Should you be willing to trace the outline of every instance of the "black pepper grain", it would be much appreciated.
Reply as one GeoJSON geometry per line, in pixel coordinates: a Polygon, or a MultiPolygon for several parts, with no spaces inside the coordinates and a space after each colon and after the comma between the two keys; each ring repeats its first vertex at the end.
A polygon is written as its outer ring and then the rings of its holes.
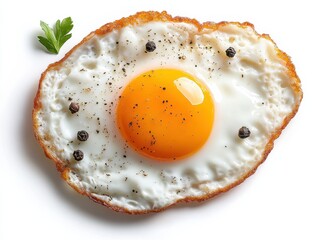
{"type": "Polygon", "coordinates": [[[236,52],[234,48],[232,47],[230,47],[225,51],[227,56],[231,58],[233,58],[235,56],[236,52]]]}
{"type": "Polygon", "coordinates": [[[79,111],[79,104],[74,102],[71,102],[69,106],[69,109],[72,114],[73,114],[79,111]]]}
{"type": "Polygon", "coordinates": [[[84,130],[80,130],[82,131],[78,131],[77,135],[77,139],[80,141],[85,141],[89,138],[89,134],[84,130]]]}
{"type": "Polygon", "coordinates": [[[247,127],[244,126],[240,128],[238,132],[238,133],[239,138],[243,138],[242,139],[249,137],[251,132],[250,131],[247,127]]]}
{"type": "Polygon", "coordinates": [[[146,44],[146,51],[149,52],[153,52],[156,48],[156,46],[154,42],[152,41],[148,41],[146,44]]]}
{"type": "Polygon", "coordinates": [[[80,150],[76,150],[73,152],[73,156],[76,161],[81,161],[84,157],[84,155],[82,151],[80,150]]]}

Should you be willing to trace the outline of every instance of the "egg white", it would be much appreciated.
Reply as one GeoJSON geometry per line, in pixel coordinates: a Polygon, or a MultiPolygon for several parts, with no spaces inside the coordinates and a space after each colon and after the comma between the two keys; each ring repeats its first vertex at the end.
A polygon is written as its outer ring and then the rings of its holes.
{"type": "Polygon", "coordinates": [[[91,193],[95,198],[117,207],[132,211],[157,210],[187,197],[201,197],[215,192],[237,181],[254,168],[261,160],[266,146],[272,133],[280,127],[285,117],[291,112],[295,105],[296,98],[290,85],[286,67],[277,55],[274,43],[257,35],[251,27],[240,27],[235,24],[228,24],[215,31],[203,28],[199,33],[197,27],[189,23],[151,22],[136,26],[130,26],[102,35],[96,35],[80,46],[59,66],[49,70],[42,81],[40,100],[42,107],[37,113],[38,133],[53,156],[60,161],[61,166],[70,168],[69,181],[82,191],[91,193]],[[171,163],[158,162],[141,156],[126,145],[117,128],[116,121],[116,108],[119,97],[126,84],[136,76],[149,70],[159,68],[180,69],[193,75],[203,82],[211,92],[215,105],[215,120],[211,136],[202,149],[192,156],[184,160],[171,163]],[[247,126],[251,132],[251,137],[241,140],[237,134],[241,126],[247,126]],[[86,130],[90,135],[88,141],[80,142],[75,138],[78,130],[86,130]],[[84,160],[76,162],[71,154],[77,149],[84,151],[84,160]],[[80,103],[80,111],[72,115],[68,108],[71,101],[80,103]],[[156,42],[155,52],[145,52],[145,45],[148,40],[156,42]],[[225,51],[230,46],[238,51],[232,59],[226,56],[225,51]]]}

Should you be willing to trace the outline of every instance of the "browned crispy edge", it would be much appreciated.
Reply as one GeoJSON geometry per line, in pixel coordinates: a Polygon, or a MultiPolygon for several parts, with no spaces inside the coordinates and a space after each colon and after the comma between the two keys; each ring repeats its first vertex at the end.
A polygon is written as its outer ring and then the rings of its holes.
{"type": "MultiPolygon", "coordinates": [[[[70,169],[62,164],[60,160],[56,158],[48,148],[44,145],[44,141],[39,135],[37,130],[39,125],[36,118],[38,112],[41,108],[40,95],[41,97],[41,85],[45,76],[48,71],[57,67],[74,52],[77,48],[90,39],[96,34],[101,35],[105,34],[132,24],[140,24],[152,21],[175,22],[180,22],[189,23],[195,25],[200,32],[203,28],[208,28],[214,31],[223,26],[230,24],[234,24],[242,28],[250,27],[254,30],[254,26],[250,23],[246,22],[242,23],[236,22],[222,22],[218,23],[206,22],[201,24],[196,20],[183,17],[173,17],[165,12],[158,12],[150,11],[148,12],[139,12],[134,15],[107,24],[86,36],[80,43],[75,46],[59,61],[49,65],[47,69],[42,74],[40,79],[37,93],[34,100],[33,119],[33,127],[36,138],[43,149],[47,157],[54,161],[58,170],[65,181],[79,193],[88,197],[94,201],[110,208],[116,211],[132,214],[144,214],[152,212],[160,212],[180,202],[204,201],[221,193],[225,192],[238,185],[255,172],[259,165],[264,162],[271,150],[273,149],[274,141],[278,138],[282,131],[297,112],[303,96],[300,80],[295,71],[295,68],[288,55],[276,47],[278,57],[282,59],[287,68],[287,72],[290,77],[290,83],[295,94],[296,103],[291,113],[286,117],[277,131],[273,133],[266,146],[261,159],[255,166],[255,167],[235,182],[223,188],[199,197],[188,197],[179,200],[166,207],[149,210],[131,210],[113,205],[109,203],[96,198],[92,194],[81,189],[71,181],[69,177],[70,169]]],[[[261,35],[255,32],[259,37],[267,39],[271,41],[276,45],[272,39],[268,35],[264,34],[261,35]]]]}

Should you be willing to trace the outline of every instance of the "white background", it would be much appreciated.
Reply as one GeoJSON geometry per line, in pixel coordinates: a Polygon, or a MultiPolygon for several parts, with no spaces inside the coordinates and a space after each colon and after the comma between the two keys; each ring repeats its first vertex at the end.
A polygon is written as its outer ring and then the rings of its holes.
{"type": "Polygon", "coordinates": [[[73,2],[65,0],[41,1],[30,0],[26,1],[9,0],[0,2],[0,108],[0,239],[46,239],[192,239],[206,238],[216,239],[319,239],[319,205],[319,158],[318,154],[319,144],[319,78],[318,74],[319,64],[319,19],[315,1],[244,1],[185,1],[116,0],[111,2],[94,0],[73,2]],[[260,166],[256,173],[242,184],[234,189],[202,204],[181,205],[158,214],[135,216],[117,213],[103,207],[76,193],[62,181],[53,163],[46,158],[34,138],[32,130],[31,112],[39,78],[49,63],[59,60],[74,45],[90,32],[106,23],[135,13],[142,10],[166,10],[173,15],[185,16],[203,21],[248,21],[254,24],[258,33],[269,33],[280,48],[291,56],[302,83],[304,98],[298,113],[275,143],[275,147],[264,164],[260,166]],[[74,21],[73,37],[63,46],[59,55],[53,55],[46,53],[37,41],[37,36],[40,32],[39,20],[43,20],[51,24],[70,15],[74,21]]]}

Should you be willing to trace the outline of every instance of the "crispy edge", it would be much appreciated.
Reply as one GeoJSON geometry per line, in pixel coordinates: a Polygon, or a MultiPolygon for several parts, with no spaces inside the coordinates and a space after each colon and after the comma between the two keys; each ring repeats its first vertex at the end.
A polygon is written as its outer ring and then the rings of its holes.
{"type": "Polygon", "coordinates": [[[94,201],[118,212],[122,212],[135,215],[156,212],[160,212],[179,203],[186,202],[200,202],[211,198],[219,194],[227,191],[240,184],[255,172],[261,163],[263,163],[273,148],[274,142],[280,135],[282,131],[287,125],[297,112],[303,97],[300,80],[296,73],[295,68],[289,56],[278,48],[274,41],[266,34],[259,35],[254,29],[254,25],[248,22],[241,23],[237,22],[226,22],[226,21],[218,23],[209,22],[199,23],[197,20],[184,17],[173,17],[165,11],[161,12],[149,11],[147,12],[139,12],[134,15],[103,25],[103,26],[87,35],[83,40],[71,49],[61,60],[49,65],[46,70],[42,73],[39,81],[38,90],[34,100],[34,106],[32,114],[34,135],[44,151],[46,156],[55,162],[57,169],[61,174],[62,178],[73,188],[79,193],[88,197],[94,201]],[[51,150],[46,147],[44,141],[41,137],[38,131],[39,123],[37,120],[37,115],[42,107],[40,100],[41,96],[41,85],[48,71],[59,67],[76,49],[89,40],[95,35],[101,35],[106,34],[114,30],[117,30],[129,25],[140,24],[151,22],[151,21],[174,22],[182,22],[192,24],[197,27],[199,32],[204,28],[210,29],[214,31],[229,24],[234,24],[241,28],[251,27],[256,35],[260,37],[271,41],[275,46],[277,52],[277,56],[282,60],[287,69],[287,73],[290,78],[290,84],[294,92],[296,103],[291,113],[285,117],[280,127],[274,132],[272,134],[266,146],[261,158],[252,169],[235,182],[215,191],[214,191],[202,196],[194,197],[190,196],[179,200],[167,206],[161,208],[148,210],[131,210],[113,205],[108,202],[99,199],[95,197],[89,192],[87,192],[71,181],[70,177],[71,169],[64,165],[61,160],[54,156],[51,150]]]}

